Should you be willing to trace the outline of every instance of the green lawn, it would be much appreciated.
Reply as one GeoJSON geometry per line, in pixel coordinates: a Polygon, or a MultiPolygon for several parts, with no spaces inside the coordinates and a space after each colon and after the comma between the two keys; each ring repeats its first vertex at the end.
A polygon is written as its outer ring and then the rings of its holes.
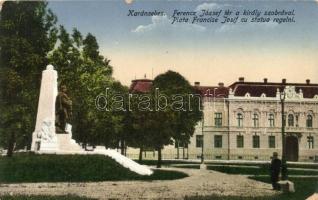
{"type": "Polygon", "coordinates": [[[36,195],[29,195],[31,196],[25,195],[12,195],[14,196],[8,195],[4,195],[6,196],[0,196],[0,199],[3,200],[95,200],[95,199],[83,197],[74,196],[72,195],[58,196],[54,196],[36,195]]]}
{"type": "MultiPolygon", "coordinates": [[[[249,165],[248,166],[238,165],[231,165],[233,166],[225,165],[209,165],[208,163],[207,167],[209,170],[213,170],[225,173],[231,174],[256,175],[268,175],[269,173],[269,165],[257,165],[253,167],[249,165]]],[[[318,175],[318,171],[314,171],[307,167],[308,170],[294,169],[289,169],[288,172],[289,175],[318,175]]],[[[188,168],[199,169],[201,165],[195,164],[192,164],[188,165],[178,165],[173,167],[182,168],[188,168]]]]}
{"type": "MultiPolygon", "coordinates": [[[[279,195],[272,199],[287,200],[298,200],[305,199],[309,196],[316,192],[318,192],[318,178],[313,177],[309,178],[294,178],[292,177],[288,179],[293,182],[295,187],[295,193],[283,194],[279,195]]],[[[253,177],[248,177],[250,178],[259,181],[270,183],[270,179],[269,175],[268,177],[261,176],[263,177],[257,176],[251,176],[253,177]]]]}
{"type": "Polygon", "coordinates": [[[22,154],[15,154],[12,158],[4,157],[0,157],[0,183],[40,182],[84,182],[107,181],[132,180],[169,180],[183,178],[189,176],[186,174],[181,172],[161,170],[155,170],[151,176],[141,176],[123,167],[110,158],[102,155],[37,155],[29,153],[22,154]]]}
{"type": "MultiPolygon", "coordinates": [[[[175,164],[198,164],[198,162],[193,162],[182,160],[162,160],[162,165],[167,166],[168,166],[175,164]]],[[[144,160],[140,161],[138,160],[134,160],[137,162],[144,165],[157,165],[157,160],[144,160]]]]}
{"type": "MultiPolygon", "coordinates": [[[[225,173],[234,174],[238,174],[251,175],[249,174],[258,175],[268,175],[269,173],[269,166],[264,165],[257,168],[245,167],[226,166],[208,166],[208,169],[211,170],[219,171],[225,173]]],[[[318,175],[318,171],[302,170],[288,169],[288,174],[291,175],[318,175]]]]}

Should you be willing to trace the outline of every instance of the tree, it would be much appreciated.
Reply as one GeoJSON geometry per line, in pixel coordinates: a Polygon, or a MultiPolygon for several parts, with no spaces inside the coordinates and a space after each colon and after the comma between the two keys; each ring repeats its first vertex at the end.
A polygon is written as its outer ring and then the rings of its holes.
{"type": "Polygon", "coordinates": [[[112,77],[112,67],[109,60],[100,55],[99,48],[96,38],[90,33],[83,39],[82,35],[77,29],[73,29],[71,36],[62,25],[60,27],[58,36],[60,43],[56,50],[54,50],[50,57],[51,62],[55,65],[59,75],[59,84],[65,84],[69,89],[69,93],[73,100],[73,119],[72,121],[74,136],[77,141],[82,143],[85,148],[87,144],[94,145],[103,145],[114,148],[118,146],[118,141],[124,139],[123,127],[124,113],[111,111],[107,112],[99,111],[95,106],[95,100],[98,95],[104,92],[106,88],[111,88],[111,92],[119,92],[124,93],[128,89],[123,86],[112,77]]]}
{"type": "Polygon", "coordinates": [[[193,135],[196,123],[202,119],[202,108],[201,99],[195,95],[195,90],[185,78],[177,72],[171,71],[167,71],[166,73],[158,75],[153,81],[152,94],[155,104],[160,104],[160,98],[158,95],[158,90],[163,95],[164,95],[168,98],[166,108],[162,110],[155,110],[149,119],[152,134],[151,134],[154,146],[158,152],[158,158],[157,167],[161,167],[161,160],[162,158],[161,151],[164,145],[172,144],[174,140],[181,141],[185,143],[189,143],[190,137],[193,135]]]}
{"type": "Polygon", "coordinates": [[[8,149],[7,156],[12,156],[14,148],[28,144],[30,147],[30,142],[35,122],[40,84],[41,72],[47,64],[47,54],[53,49],[56,42],[56,36],[57,30],[55,26],[57,19],[55,15],[47,7],[47,3],[40,1],[36,2],[10,1],[5,1],[2,6],[0,24],[0,75],[1,73],[0,82],[1,87],[0,92],[0,104],[1,116],[0,123],[1,145],[8,149]]]}
{"type": "Polygon", "coordinates": [[[136,98],[132,98],[131,103],[131,110],[129,117],[130,115],[130,120],[126,125],[126,126],[130,126],[126,129],[129,133],[127,141],[127,142],[129,146],[137,148],[140,148],[139,157],[139,161],[143,160],[142,159],[142,154],[144,150],[149,149],[154,149],[154,142],[152,136],[152,128],[154,127],[151,127],[152,124],[150,120],[152,116],[151,110],[147,109],[142,109],[147,107],[143,106],[139,106],[141,105],[139,101],[141,97],[142,98],[151,100],[152,96],[151,93],[147,94],[138,92],[134,92],[134,94],[137,94],[136,98]]]}

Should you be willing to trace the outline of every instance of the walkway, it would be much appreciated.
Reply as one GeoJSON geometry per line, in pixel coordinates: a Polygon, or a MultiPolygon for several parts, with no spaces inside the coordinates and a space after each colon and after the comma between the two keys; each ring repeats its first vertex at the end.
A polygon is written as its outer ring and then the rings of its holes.
{"type": "Polygon", "coordinates": [[[35,183],[13,184],[0,184],[0,194],[13,194],[58,195],[75,194],[81,196],[85,196],[100,199],[178,199],[182,199],[186,196],[205,195],[217,194],[222,195],[249,196],[253,197],[278,194],[271,189],[271,185],[253,180],[241,175],[230,175],[210,170],[187,169],[165,168],[171,170],[182,171],[189,174],[190,176],[186,178],[177,180],[165,181],[112,181],[85,183],[35,183]]]}

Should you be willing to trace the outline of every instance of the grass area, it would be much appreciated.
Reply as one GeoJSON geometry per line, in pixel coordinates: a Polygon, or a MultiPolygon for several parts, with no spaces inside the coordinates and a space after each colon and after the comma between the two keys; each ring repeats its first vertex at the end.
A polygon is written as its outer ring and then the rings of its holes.
{"type": "MultiPolygon", "coordinates": [[[[213,170],[218,171],[224,173],[232,174],[255,175],[268,175],[269,173],[269,165],[257,165],[253,167],[249,165],[248,166],[238,165],[230,165],[232,166],[226,165],[207,165],[208,170],[213,170]]],[[[294,169],[288,169],[288,174],[291,175],[318,175],[318,171],[314,171],[309,169],[308,170],[294,169]]],[[[191,165],[178,166],[174,166],[174,167],[181,168],[187,168],[198,169],[201,167],[197,164],[198,165],[193,164],[189,164],[191,165]]]]}
{"type": "Polygon", "coordinates": [[[191,164],[189,165],[176,165],[172,167],[180,168],[195,169],[200,169],[200,165],[198,164],[195,165],[194,163],[193,165],[191,164]]]}
{"type": "Polygon", "coordinates": [[[37,195],[12,195],[14,196],[8,195],[4,195],[6,196],[0,196],[0,199],[3,200],[96,200],[92,198],[81,197],[72,195],[59,196],[55,196],[37,195]]]}
{"type": "MultiPolygon", "coordinates": [[[[162,165],[167,166],[169,166],[175,164],[198,164],[198,162],[194,162],[182,160],[162,160],[162,165]]],[[[145,165],[157,165],[157,160],[144,160],[140,161],[138,160],[134,160],[140,164],[145,165]]]]}
{"type": "MultiPolygon", "coordinates": [[[[245,167],[247,168],[242,167],[228,166],[208,166],[208,169],[211,170],[219,171],[224,173],[233,174],[238,174],[251,175],[249,174],[258,175],[268,175],[269,173],[269,166],[264,166],[257,168],[245,167]]],[[[300,170],[288,169],[288,174],[291,175],[318,175],[318,171],[312,171],[308,170],[304,171],[300,170]]]]}
{"type": "MultiPolygon", "coordinates": [[[[310,196],[315,192],[318,192],[318,178],[290,178],[291,181],[294,182],[295,188],[296,193],[288,193],[271,196],[259,197],[251,197],[229,196],[215,195],[203,196],[196,196],[186,197],[185,200],[300,200],[305,199],[310,196]]],[[[271,178],[267,177],[254,176],[249,178],[263,182],[270,183],[270,179],[271,178]]]]}
{"type": "MultiPolygon", "coordinates": [[[[292,177],[288,179],[294,183],[295,191],[295,193],[290,193],[277,195],[274,199],[285,200],[296,200],[305,199],[312,195],[313,193],[318,192],[318,178],[313,177],[307,178],[294,178],[292,177]]],[[[270,183],[270,179],[269,175],[268,177],[261,176],[263,177],[257,176],[251,176],[253,177],[248,177],[250,178],[259,181],[270,183]]]]}
{"type": "MultiPolygon", "coordinates": [[[[269,167],[269,163],[221,163],[209,161],[208,161],[204,164],[209,165],[221,165],[226,166],[230,165],[241,166],[249,166],[254,167],[267,168],[269,167]]],[[[185,167],[188,168],[199,168],[198,165],[200,164],[199,162],[183,160],[163,160],[162,163],[163,165],[170,166],[176,164],[190,164],[194,167],[185,167]]],[[[314,164],[314,163],[305,164],[289,163],[288,164],[288,168],[295,168],[314,169],[318,169],[318,163],[314,164]]],[[[157,160],[143,160],[139,162],[138,160],[134,160],[137,162],[144,165],[155,165],[157,164],[157,160]]]]}
{"type": "Polygon", "coordinates": [[[185,197],[184,200],[281,200],[272,196],[270,197],[247,197],[231,196],[213,195],[203,196],[197,195],[199,196],[195,196],[185,197]]]}
{"type": "Polygon", "coordinates": [[[111,158],[101,155],[37,155],[30,153],[25,153],[23,154],[15,154],[12,158],[4,157],[0,157],[0,183],[40,182],[85,182],[108,181],[131,180],[170,180],[183,178],[189,176],[182,172],[162,170],[155,170],[151,176],[143,176],[129,170],[120,165],[111,158]]]}

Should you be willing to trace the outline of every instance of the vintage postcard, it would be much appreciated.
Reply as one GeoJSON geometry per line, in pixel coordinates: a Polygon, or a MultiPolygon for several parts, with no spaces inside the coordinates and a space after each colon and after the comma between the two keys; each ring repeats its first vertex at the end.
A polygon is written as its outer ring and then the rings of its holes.
{"type": "Polygon", "coordinates": [[[318,0],[237,0],[233,1],[187,0],[126,0],[8,1],[0,0],[0,200],[23,199],[39,200],[132,199],[223,200],[318,200],[318,0]]]}

